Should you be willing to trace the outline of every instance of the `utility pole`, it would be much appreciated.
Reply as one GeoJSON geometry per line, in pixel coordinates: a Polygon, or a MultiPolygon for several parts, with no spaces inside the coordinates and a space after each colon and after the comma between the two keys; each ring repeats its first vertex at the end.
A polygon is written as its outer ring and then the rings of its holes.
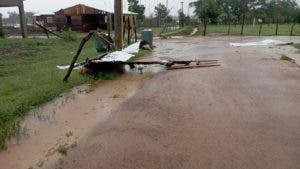
{"type": "Polygon", "coordinates": [[[183,1],[181,2],[182,8],[182,13],[184,13],[183,4],[185,3],[183,1]]]}
{"type": "Polygon", "coordinates": [[[18,3],[19,12],[20,18],[20,24],[23,38],[26,38],[27,36],[27,27],[25,14],[23,0],[19,0],[18,3]]]}
{"type": "Polygon", "coordinates": [[[182,8],[181,11],[180,22],[181,24],[180,23],[181,27],[184,27],[184,11],[183,6],[184,2],[182,0],[181,4],[182,8]]]}
{"type": "Polygon", "coordinates": [[[114,18],[115,42],[115,46],[116,50],[121,51],[123,47],[123,0],[114,0],[114,18]]]}

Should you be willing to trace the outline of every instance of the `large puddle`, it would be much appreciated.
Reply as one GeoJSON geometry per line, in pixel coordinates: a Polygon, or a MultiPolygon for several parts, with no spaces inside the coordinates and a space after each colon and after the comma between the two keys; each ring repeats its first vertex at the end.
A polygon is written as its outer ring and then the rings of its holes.
{"type": "Polygon", "coordinates": [[[111,81],[95,81],[89,84],[74,88],[71,92],[63,94],[58,98],[51,102],[29,112],[28,116],[24,119],[22,124],[23,132],[18,138],[15,138],[8,143],[8,149],[0,153],[0,160],[1,168],[10,169],[44,168],[51,164],[51,162],[59,160],[61,157],[60,148],[70,149],[76,147],[77,143],[95,124],[103,122],[109,117],[111,112],[116,108],[124,101],[135,94],[135,92],[146,80],[150,78],[156,73],[163,69],[159,66],[138,66],[130,71],[127,67],[127,72],[116,79],[111,81]]]}

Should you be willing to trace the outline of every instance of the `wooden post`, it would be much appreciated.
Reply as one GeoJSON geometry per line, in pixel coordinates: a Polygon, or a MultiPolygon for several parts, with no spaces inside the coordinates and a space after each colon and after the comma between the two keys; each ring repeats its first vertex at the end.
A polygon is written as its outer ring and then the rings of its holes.
{"type": "Polygon", "coordinates": [[[94,33],[92,32],[90,32],[87,36],[83,38],[77,51],[75,56],[74,56],[69,68],[68,71],[63,80],[65,82],[67,82],[70,76],[78,58],[81,53],[82,50],[87,41],[89,41],[91,37],[92,37],[94,33]]]}
{"type": "Polygon", "coordinates": [[[293,32],[295,24],[294,22],[291,27],[290,36],[293,36],[293,32]]]}
{"type": "Polygon", "coordinates": [[[124,39],[125,39],[127,24],[126,26],[127,22],[126,18],[127,17],[123,16],[123,39],[124,37],[123,42],[124,44],[124,39]]]}
{"type": "Polygon", "coordinates": [[[261,34],[263,23],[260,24],[259,32],[259,36],[261,36],[261,34]]]}
{"type": "Polygon", "coordinates": [[[137,18],[135,15],[133,19],[134,32],[135,38],[135,42],[137,42],[137,18]]]}
{"type": "Polygon", "coordinates": [[[245,18],[245,14],[243,14],[242,22],[241,35],[244,35],[244,30],[245,18]]]}
{"type": "Polygon", "coordinates": [[[106,20],[107,18],[106,23],[106,28],[108,32],[108,36],[110,37],[111,36],[110,23],[111,21],[109,15],[110,15],[107,11],[106,16],[106,20]]]}
{"type": "Polygon", "coordinates": [[[24,9],[23,0],[19,0],[18,9],[19,7],[20,22],[22,37],[25,38],[27,37],[27,33],[26,20],[25,13],[24,9]]]}
{"type": "Polygon", "coordinates": [[[127,19],[127,25],[128,23],[127,28],[128,32],[126,33],[128,33],[127,38],[127,44],[130,45],[131,43],[131,26],[130,17],[131,17],[130,15],[127,19]]]}
{"type": "Polygon", "coordinates": [[[2,15],[0,12],[0,38],[4,38],[4,34],[2,22],[2,15]]]}
{"type": "Polygon", "coordinates": [[[113,29],[112,24],[112,14],[111,13],[107,13],[108,19],[108,33],[109,37],[111,37],[111,33],[113,29]]]}
{"type": "Polygon", "coordinates": [[[278,35],[278,31],[279,19],[277,17],[276,24],[276,30],[275,35],[277,36],[278,35]]]}
{"type": "Polygon", "coordinates": [[[115,47],[118,51],[122,50],[123,46],[123,0],[114,0],[114,10],[115,8],[114,16],[115,38],[115,47]]]}

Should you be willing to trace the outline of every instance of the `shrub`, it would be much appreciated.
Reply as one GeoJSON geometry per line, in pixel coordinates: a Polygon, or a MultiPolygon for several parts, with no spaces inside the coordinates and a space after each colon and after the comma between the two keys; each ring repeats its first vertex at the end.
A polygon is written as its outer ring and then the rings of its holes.
{"type": "Polygon", "coordinates": [[[72,41],[76,41],[78,38],[76,33],[72,31],[63,31],[60,35],[62,39],[63,39],[68,42],[72,41]]]}

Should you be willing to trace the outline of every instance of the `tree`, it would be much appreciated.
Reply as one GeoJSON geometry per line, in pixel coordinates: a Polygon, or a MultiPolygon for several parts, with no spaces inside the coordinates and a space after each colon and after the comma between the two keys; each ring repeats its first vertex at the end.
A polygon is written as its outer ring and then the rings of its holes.
{"type": "Polygon", "coordinates": [[[179,21],[179,25],[182,27],[184,27],[186,19],[186,17],[183,11],[181,9],[178,11],[179,21]]]}
{"type": "Polygon", "coordinates": [[[25,13],[26,17],[26,22],[32,24],[34,24],[34,17],[35,13],[33,12],[27,12],[25,13]]]}
{"type": "Polygon", "coordinates": [[[217,23],[218,19],[222,12],[222,10],[216,0],[197,0],[197,1],[192,3],[192,7],[193,5],[195,7],[195,11],[194,11],[196,15],[197,15],[204,25],[204,29],[203,33],[204,37],[206,34],[206,30],[208,22],[215,23],[217,23]]]}
{"type": "Polygon", "coordinates": [[[8,20],[8,23],[12,25],[13,26],[14,26],[20,22],[19,14],[15,12],[8,12],[8,16],[9,15],[7,22],[8,20]]]}
{"type": "Polygon", "coordinates": [[[164,4],[160,3],[155,7],[155,16],[158,20],[159,24],[159,26],[161,25],[161,21],[166,19],[169,15],[170,11],[164,4]]]}
{"type": "Polygon", "coordinates": [[[128,0],[129,6],[129,11],[134,12],[138,14],[137,17],[138,20],[143,21],[145,17],[144,12],[145,14],[145,7],[144,5],[140,5],[138,0],[128,0]]]}

